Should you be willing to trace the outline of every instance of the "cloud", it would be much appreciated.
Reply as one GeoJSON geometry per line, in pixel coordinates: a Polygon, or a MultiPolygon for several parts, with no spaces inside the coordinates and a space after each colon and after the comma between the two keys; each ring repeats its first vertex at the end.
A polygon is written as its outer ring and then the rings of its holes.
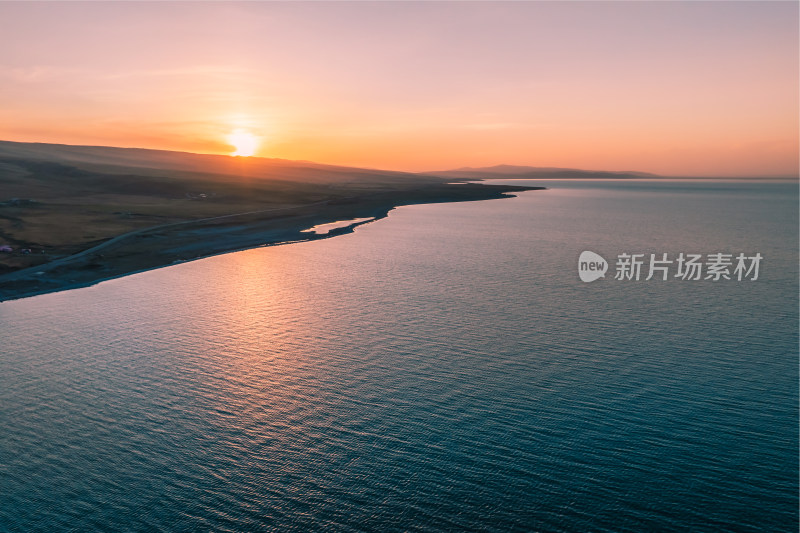
{"type": "Polygon", "coordinates": [[[74,75],[82,73],[80,69],[39,65],[24,67],[14,67],[6,65],[0,65],[0,78],[8,82],[23,84],[40,83],[48,83],[74,75]]]}
{"type": "Polygon", "coordinates": [[[248,68],[228,65],[197,65],[188,67],[146,70],[139,70],[120,72],[116,72],[102,75],[104,78],[114,80],[118,79],[141,78],[147,77],[151,78],[156,77],[222,77],[227,78],[233,76],[243,76],[253,75],[255,72],[248,68]]]}
{"type": "Polygon", "coordinates": [[[468,124],[464,126],[466,129],[481,130],[496,130],[519,129],[537,129],[552,126],[548,124],[515,123],[513,122],[495,122],[493,123],[478,123],[468,124]]]}

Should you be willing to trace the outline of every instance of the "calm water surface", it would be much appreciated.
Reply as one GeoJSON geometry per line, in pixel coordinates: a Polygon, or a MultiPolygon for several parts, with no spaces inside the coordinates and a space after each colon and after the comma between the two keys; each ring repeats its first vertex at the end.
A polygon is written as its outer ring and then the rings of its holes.
{"type": "Polygon", "coordinates": [[[798,531],[798,193],[796,183],[547,181],[548,190],[523,193],[517,199],[404,207],[341,238],[229,254],[110,281],[93,287],[0,304],[0,531],[691,531],[798,531]],[[613,261],[618,253],[761,253],[764,257],[758,281],[615,281],[612,276],[588,285],[577,279],[577,257],[590,249],[613,261]]]}

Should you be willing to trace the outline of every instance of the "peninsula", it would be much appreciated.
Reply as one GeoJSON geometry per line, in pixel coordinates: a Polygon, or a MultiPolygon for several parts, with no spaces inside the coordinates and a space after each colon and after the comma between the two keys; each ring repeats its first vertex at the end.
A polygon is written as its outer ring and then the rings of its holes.
{"type": "Polygon", "coordinates": [[[430,175],[326,165],[308,162],[124,148],[59,145],[0,141],[0,301],[94,284],[103,280],[234,250],[330,237],[352,231],[356,225],[386,216],[394,207],[413,204],[481,200],[507,197],[517,192],[542,188],[467,182],[475,178],[430,175]],[[358,220],[325,233],[308,232],[311,227],[343,220],[358,220]]]}

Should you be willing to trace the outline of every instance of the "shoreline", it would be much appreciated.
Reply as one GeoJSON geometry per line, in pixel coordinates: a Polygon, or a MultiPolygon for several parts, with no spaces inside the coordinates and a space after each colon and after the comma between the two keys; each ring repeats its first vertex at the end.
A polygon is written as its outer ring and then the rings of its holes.
{"type": "MultiPolygon", "coordinates": [[[[118,274],[85,282],[64,285],[54,289],[49,288],[39,291],[10,296],[0,295],[0,304],[7,302],[60,292],[89,287],[105,282],[151,271],[210,258],[227,254],[262,248],[293,244],[325,239],[347,234],[354,232],[356,226],[375,222],[387,217],[385,216],[354,224],[343,228],[337,234],[332,231],[315,237],[314,234],[309,238],[295,240],[279,241],[215,252],[185,260],[178,260],[171,263],[118,274]]],[[[389,212],[395,209],[391,208],[389,212]]]]}
{"type": "Polygon", "coordinates": [[[224,254],[256,248],[312,241],[352,233],[356,227],[386,218],[393,209],[406,205],[490,200],[514,197],[517,192],[545,189],[540,187],[476,184],[456,186],[428,186],[403,191],[383,192],[356,197],[291,207],[235,214],[150,227],[119,235],[72,255],[43,264],[0,275],[0,302],[86,287],[121,277],[224,254]],[[318,234],[306,230],[317,225],[361,218],[370,219],[318,234]]]}

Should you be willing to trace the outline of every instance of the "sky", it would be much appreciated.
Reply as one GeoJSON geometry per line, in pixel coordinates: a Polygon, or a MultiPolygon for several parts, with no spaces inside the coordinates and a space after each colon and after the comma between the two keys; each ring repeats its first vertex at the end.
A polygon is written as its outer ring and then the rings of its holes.
{"type": "Polygon", "coordinates": [[[556,2],[9,2],[0,0],[0,140],[135,147],[223,154],[234,153],[230,133],[258,138],[258,156],[387,169],[421,171],[506,164],[610,170],[633,170],[678,176],[775,176],[798,175],[799,85],[798,2],[556,2]]]}

